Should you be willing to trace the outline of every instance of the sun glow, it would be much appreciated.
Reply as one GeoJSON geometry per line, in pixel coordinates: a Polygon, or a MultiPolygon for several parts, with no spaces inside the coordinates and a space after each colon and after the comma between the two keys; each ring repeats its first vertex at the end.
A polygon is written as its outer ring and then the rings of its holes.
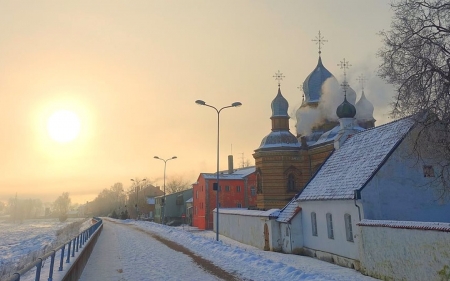
{"type": "Polygon", "coordinates": [[[53,113],[49,118],[47,122],[47,129],[49,134],[52,139],[58,142],[63,143],[69,142],[73,140],[78,136],[80,132],[81,124],[79,117],[74,112],[66,110],[60,110],[53,113]]]}

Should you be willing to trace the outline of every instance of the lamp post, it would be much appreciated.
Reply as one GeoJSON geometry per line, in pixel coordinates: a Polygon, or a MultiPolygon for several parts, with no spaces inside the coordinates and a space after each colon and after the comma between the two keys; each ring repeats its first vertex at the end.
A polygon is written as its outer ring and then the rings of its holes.
{"type": "MultiPolygon", "coordinates": [[[[138,197],[139,187],[139,183],[142,181],[131,179],[135,184],[136,196],[136,202],[135,206],[136,212],[136,219],[140,218],[139,217],[139,213],[137,212],[139,211],[138,206],[138,197]]],[[[144,181],[146,181],[146,179],[141,180],[144,181]]]]}
{"type": "Polygon", "coordinates": [[[219,143],[220,121],[220,112],[224,109],[234,107],[238,107],[242,105],[243,104],[239,102],[235,102],[228,106],[223,107],[219,109],[211,105],[207,104],[202,100],[196,100],[195,103],[199,105],[206,106],[214,109],[217,113],[217,180],[216,201],[216,241],[219,241],[219,185],[219,143]]]}
{"type": "Polygon", "coordinates": [[[164,194],[163,197],[162,220],[162,224],[165,224],[165,209],[166,201],[165,203],[166,195],[165,187],[166,173],[166,167],[167,161],[175,159],[177,159],[177,157],[175,156],[172,157],[167,159],[163,159],[157,156],[154,156],[154,158],[159,160],[164,161],[164,179],[163,190],[164,194]]]}

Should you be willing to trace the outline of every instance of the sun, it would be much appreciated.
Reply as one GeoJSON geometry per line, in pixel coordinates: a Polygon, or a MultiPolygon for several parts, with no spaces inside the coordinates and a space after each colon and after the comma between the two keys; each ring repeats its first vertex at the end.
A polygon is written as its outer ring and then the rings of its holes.
{"type": "Polygon", "coordinates": [[[50,136],[53,140],[61,143],[65,143],[69,142],[73,140],[78,136],[80,132],[81,124],[79,117],[74,112],[67,110],[60,110],[53,113],[49,118],[47,122],[47,129],[50,136]]]}

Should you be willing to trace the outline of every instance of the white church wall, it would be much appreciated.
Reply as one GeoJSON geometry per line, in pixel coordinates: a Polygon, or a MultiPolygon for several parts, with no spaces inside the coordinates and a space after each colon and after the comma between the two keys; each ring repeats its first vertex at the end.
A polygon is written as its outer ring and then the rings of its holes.
{"type": "Polygon", "coordinates": [[[420,159],[411,154],[410,145],[410,136],[406,140],[401,143],[367,185],[361,191],[361,196],[364,207],[364,218],[368,219],[381,220],[420,221],[429,221],[450,222],[450,202],[439,200],[439,185],[438,188],[431,186],[440,182],[434,177],[424,177],[424,165],[433,167],[432,163],[436,161],[431,159],[426,160],[420,159]]]}
{"type": "Polygon", "coordinates": [[[361,270],[365,274],[385,280],[447,280],[441,278],[450,273],[450,224],[446,223],[440,223],[448,226],[439,228],[431,223],[406,222],[363,220],[359,227],[361,236],[359,245],[361,270]],[[428,228],[438,228],[433,230],[428,228]]]}
{"type": "Polygon", "coordinates": [[[359,222],[359,214],[358,209],[354,204],[354,200],[328,200],[326,201],[301,201],[299,204],[302,209],[301,214],[302,219],[303,243],[305,248],[316,251],[314,255],[318,258],[334,262],[345,266],[358,268],[358,264],[351,261],[359,261],[358,243],[359,237],[356,224],[359,222]],[[347,241],[345,218],[345,214],[351,215],[351,221],[353,242],[347,241]],[[333,230],[334,239],[328,238],[327,219],[327,213],[332,214],[333,230]],[[311,213],[316,212],[317,230],[317,236],[313,235],[312,230],[311,213]],[[341,262],[336,259],[344,258],[341,262]],[[350,261],[345,260],[350,258],[350,261]]]}
{"type": "MultiPolygon", "coordinates": [[[[272,224],[271,222],[275,220],[269,220],[268,215],[259,215],[256,213],[264,213],[261,211],[253,211],[242,209],[238,211],[229,209],[220,209],[219,214],[219,234],[223,235],[239,242],[256,247],[264,251],[265,244],[264,233],[264,224],[267,223],[269,232],[269,246],[270,244],[271,237],[274,233],[272,224]]],[[[216,215],[214,210],[214,232],[216,229],[216,215]]]]}

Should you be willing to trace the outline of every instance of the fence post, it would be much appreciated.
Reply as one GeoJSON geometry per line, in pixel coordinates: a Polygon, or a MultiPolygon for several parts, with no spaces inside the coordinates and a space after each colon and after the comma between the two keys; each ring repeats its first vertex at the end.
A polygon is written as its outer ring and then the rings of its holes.
{"type": "Polygon", "coordinates": [[[60,261],[59,271],[62,271],[63,269],[64,251],[65,253],[65,244],[64,244],[61,250],[61,254],[60,261]]]}
{"type": "Polygon", "coordinates": [[[36,270],[35,281],[40,281],[40,276],[42,265],[42,258],[38,258],[39,262],[36,265],[36,270]]]}
{"type": "Polygon", "coordinates": [[[75,255],[75,244],[76,238],[75,236],[73,240],[70,240],[73,242],[72,249],[72,257],[76,256],[75,255]]]}
{"type": "Polygon", "coordinates": [[[54,265],[55,255],[56,251],[54,250],[53,249],[53,254],[51,256],[50,268],[49,273],[48,281],[52,281],[53,279],[53,275],[54,265]]]}

